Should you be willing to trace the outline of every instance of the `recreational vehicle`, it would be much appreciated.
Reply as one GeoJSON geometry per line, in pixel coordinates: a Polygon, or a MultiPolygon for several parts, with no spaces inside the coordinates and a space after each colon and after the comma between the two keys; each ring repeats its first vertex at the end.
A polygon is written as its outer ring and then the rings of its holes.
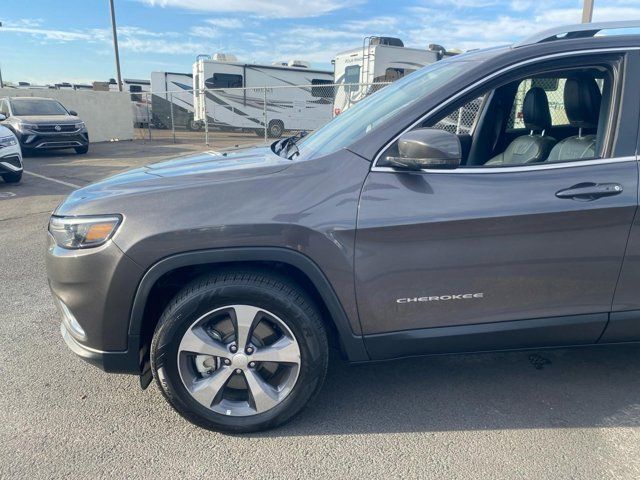
{"type": "Polygon", "coordinates": [[[271,65],[261,65],[238,62],[234,56],[217,54],[212,58],[208,56],[199,56],[193,67],[194,83],[195,89],[194,95],[195,117],[197,121],[206,122],[211,126],[223,129],[241,129],[263,135],[266,124],[268,137],[279,138],[285,130],[315,130],[331,119],[334,89],[325,85],[331,85],[333,81],[333,73],[329,71],[311,69],[307,63],[297,60],[284,63],[278,62],[271,65]]]}
{"type": "Polygon", "coordinates": [[[157,72],[151,72],[151,82],[152,122],[156,127],[163,128],[174,126],[185,127],[190,130],[194,131],[202,129],[202,123],[194,120],[194,112],[193,77],[191,73],[157,72]]]}
{"type": "Polygon", "coordinates": [[[362,46],[354,49],[337,54],[334,61],[334,84],[345,86],[336,88],[336,93],[334,101],[334,116],[339,114],[371,93],[382,87],[382,85],[373,85],[392,82],[424,66],[435,62],[450,54],[442,47],[437,45],[429,45],[429,49],[406,48],[401,39],[390,37],[374,37],[365,37],[362,46]]]}
{"type": "MultiPolygon", "coordinates": [[[[123,91],[130,93],[132,104],[134,123],[137,126],[143,126],[148,124],[152,114],[151,105],[148,96],[144,94],[150,91],[150,80],[123,79],[123,91]]],[[[115,79],[110,79],[109,84],[109,91],[118,91],[118,86],[115,79]]]]}

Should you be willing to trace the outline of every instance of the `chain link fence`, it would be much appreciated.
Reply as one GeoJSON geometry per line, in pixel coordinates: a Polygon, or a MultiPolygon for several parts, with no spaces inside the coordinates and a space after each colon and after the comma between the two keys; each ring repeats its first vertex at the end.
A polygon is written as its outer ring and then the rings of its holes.
{"type": "MultiPolygon", "coordinates": [[[[217,148],[267,144],[278,138],[303,132],[311,133],[356,104],[363,99],[385,87],[388,83],[316,84],[266,87],[254,87],[154,92],[143,92],[132,98],[136,140],[160,140],[178,143],[202,143],[217,148]]],[[[470,102],[441,120],[434,126],[457,134],[469,132],[472,128],[482,104],[483,96],[470,102]]]]}
{"type": "Polygon", "coordinates": [[[317,84],[264,87],[254,87],[154,92],[141,92],[132,99],[135,139],[197,143],[201,142],[219,148],[244,144],[267,144],[278,138],[302,132],[310,133],[319,128],[369,95],[383,88],[389,83],[355,84],[340,84],[323,83],[317,84]]]}

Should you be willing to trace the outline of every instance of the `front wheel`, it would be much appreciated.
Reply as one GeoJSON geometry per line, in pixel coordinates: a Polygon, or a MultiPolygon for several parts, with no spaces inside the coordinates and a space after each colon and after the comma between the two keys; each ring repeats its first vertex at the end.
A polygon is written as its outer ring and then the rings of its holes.
{"type": "Polygon", "coordinates": [[[190,131],[198,131],[202,130],[202,123],[193,119],[194,118],[190,118],[187,122],[186,128],[190,131]]]}
{"type": "Polygon", "coordinates": [[[152,371],[163,394],[176,411],[190,421],[205,428],[227,432],[251,432],[275,427],[287,421],[300,411],[319,390],[325,377],[328,361],[327,335],[316,306],[304,292],[284,279],[274,275],[257,271],[232,271],[204,277],[185,287],[166,309],[156,329],[151,348],[152,371]]]}
{"type": "Polygon", "coordinates": [[[284,123],[280,120],[273,120],[269,122],[267,131],[269,138],[280,138],[284,132],[284,123]]]}
{"type": "Polygon", "coordinates": [[[86,146],[79,147],[75,147],[74,149],[77,154],[84,154],[88,153],[89,147],[88,145],[84,145],[86,146]]]}

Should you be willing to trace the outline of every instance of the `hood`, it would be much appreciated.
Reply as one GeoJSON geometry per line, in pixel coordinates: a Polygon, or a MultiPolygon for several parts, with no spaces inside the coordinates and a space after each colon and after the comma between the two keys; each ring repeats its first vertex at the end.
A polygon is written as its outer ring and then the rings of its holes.
{"type": "Polygon", "coordinates": [[[253,178],[275,173],[285,169],[294,162],[273,153],[269,147],[262,147],[227,153],[210,151],[153,164],[121,173],[73,192],[55,212],[60,215],[77,215],[97,213],[96,207],[102,209],[107,208],[103,202],[112,199],[123,199],[134,196],[160,194],[170,191],[185,189],[191,189],[249,178],[253,178]]]}
{"type": "Polygon", "coordinates": [[[80,122],[81,120],[78,116],[65,115],[28,115],[24,116],[13,116],[9,118],[17,119],[21,121],[26,123],[49,124],[72,124],[80,122]]]}

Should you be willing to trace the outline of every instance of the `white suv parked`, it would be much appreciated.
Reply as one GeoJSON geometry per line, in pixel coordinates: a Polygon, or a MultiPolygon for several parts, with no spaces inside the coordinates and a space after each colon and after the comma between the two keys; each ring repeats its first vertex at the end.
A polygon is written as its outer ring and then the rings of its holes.
{"type": "Polygon", "coordinates": [[[12,131],[5,127],[0,125],[0,175],[6,183],[17,183],[21,180],[23,171],[23,163],[21,149],[18,140],[12,131]]]}

